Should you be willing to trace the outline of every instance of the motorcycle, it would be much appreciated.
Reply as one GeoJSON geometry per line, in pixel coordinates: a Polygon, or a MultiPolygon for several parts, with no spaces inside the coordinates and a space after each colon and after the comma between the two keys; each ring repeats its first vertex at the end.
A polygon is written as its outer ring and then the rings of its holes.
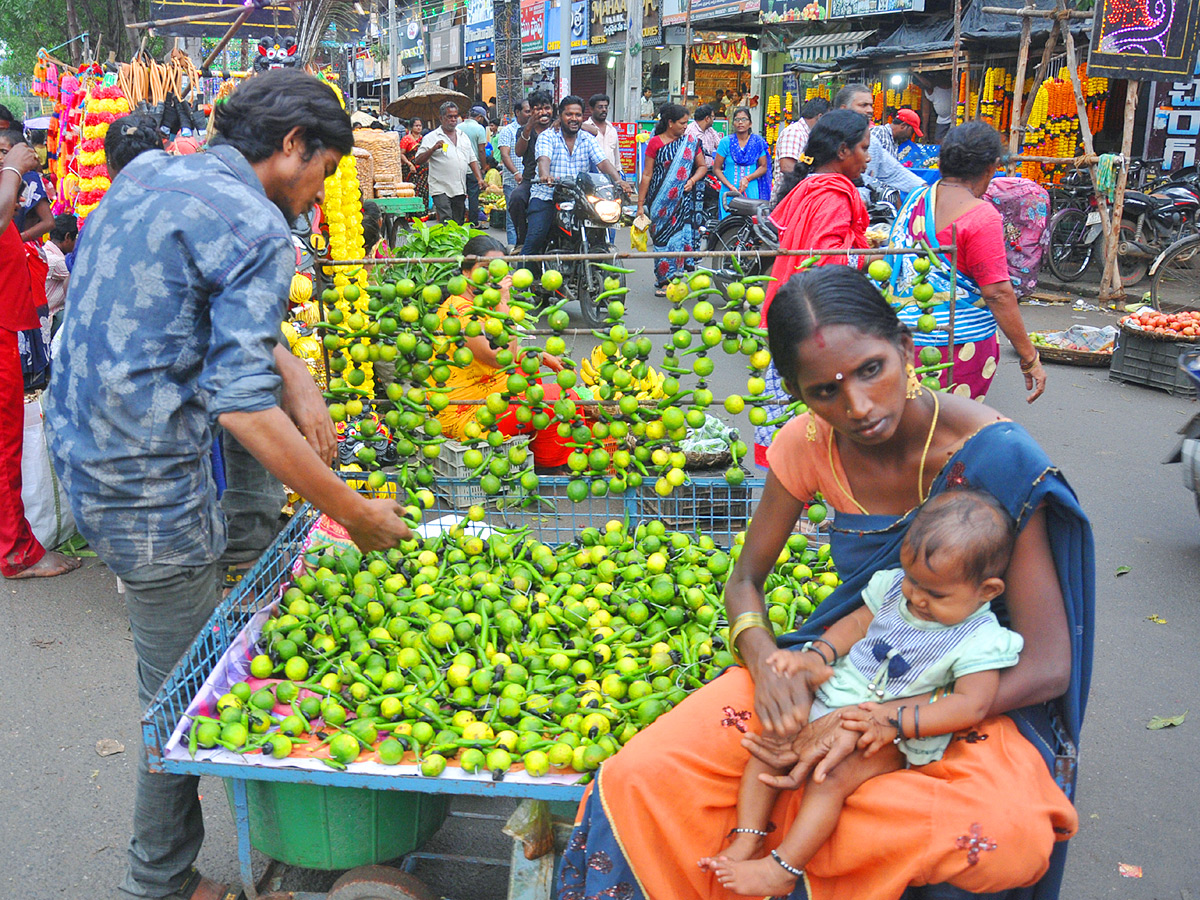
{"type": "MultiPolygon", "coordinates": [[[[1200,513],[1200,413],[1196,413],[1179,431],[1181,438],[1173,453],[1165,460],[1164,464],[1182,463],[1184,486],[1195,495],[1196,509],[1200,513]]],[[[1193,380],[1200,390],[1200,352],[1193,351],[1181,354],[1179,366],[1193,380]]]]}
{"type": "MultiPolygon", "coordinates": [[[[730,277],[744,277],[764,274],[771,266],[773,257],[761,252],[779,250],[778,230],[768,217],[775,204],[771,201],[755,200],[728,193],[724,200],[727,216],[710,232],[706,249],[724,251],[729,255],[714,259],[714,267],[730,277]]],[[[868,208],[870,225],[892,224],[902,204],[902,197],[896,189],[880,189],[871,187],[868,208]]]]}
{"type": "MultiPolygon", "coordinates": [[[[556,181],[554,193],[556,218],[543,253],[554,254],[617,253],[616,249],[608,240],[609,229],[631,222],[637,207],[624,203],[623,190],[601,173],[581,173],[572,180],[556,181]]],[[[606,272],[593,261],[564,260],[554,265],[563,275],[563,285],[557,293],[579,302],[582,318],[589,328],[601,327],[607,319],[607,304],[596,299],[605,291],[605,278],[616,277],[623,281],[624,275],[606,272]]]]}
{"type": "MultiPolygon", "coordinates": [[[[1152,261],[1179,240],[1200,232],[1200,182],[1194,174],[1174,173],[1152,183],[1149,193],[1133,190],[1126,190],[1117,254],[1122,284],[1127,288],[1145,277],[1152,261]]],[[[1050,245],[1047,261],[1053,274],[1062,281],[1074,281],[1081,277],[1093,260],[1101,256],[1103,248],[1101,220],[1089,173],[1081,169],[1066,175],[1056,192],[1060,207],[1049,221],[1050,245]]]]}

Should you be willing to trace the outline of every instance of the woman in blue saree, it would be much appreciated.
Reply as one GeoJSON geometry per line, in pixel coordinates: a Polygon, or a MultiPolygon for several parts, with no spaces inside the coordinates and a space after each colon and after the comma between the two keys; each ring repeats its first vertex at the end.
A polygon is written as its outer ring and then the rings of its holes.
{"type": "MultiPolygon", "coordinates": [[[[1095,564],[1090,527],[1065,479],[1023,429],[975,401],[923,389],[909,365],[913,350],[908,332],[870,282],[849,268],[830,266],[795,275],[774,299],[769,339],[773,357],[790,391],[805,400],[811,410],[785,426],[770,450],[768,481],[725,593],[742,665],[729,670],[638,735],[602,767],[580,813],[560,873],[561,900],[600,896],[625,900],[723,900],[734,897],[696,863],[701,856],[718,854],[736,820],[737,786],[750,752],[793,772],[779,786],[797,788],[815,764],[835,765],[855,741],[837,721],[806,723],[811,697],[804,686],[774,675],[762,662],[778,644],[773,632],[742,617],[764,614],[763,584],[809,498],[819,492],[834,511],[832,550],[843,583],[796,632],[779,637],[779,647],[810,641],[861,603],[861,591],[875,571],[898,564],[900,543],[916,508],[929,497],[964,485],[991,492],[1018,522],[1017,548],[1005,578],[1009,591],[993,606],[1002,622],[1024,637],[1022,660],[1004,675],[991,714],[977,729],[956,737],[940,763],[873,778],[850,797],[833,837],[811,862],[792,896],[798,900],[879,900],[926,896],[915,885],[939,885],[938,898],[984,893],[1007,900],[1052,900],[1059,893],[1066,843],[1079,824],[1070,798],[1075,781],[1075,752],[1090,678],[1095,564]]],[[[763,852],[776,846],[797,812],[800,791],[781,794],[763,852]]]]}
{"type": "Polygon", "coordinates": [[[701,183],[709,168],[697,140],[687,133],[689,114],[685,107],[667,103],[662,109],[654,135],[646,144],[644,168],[640,184],[637,214],[641,216],[649,212],[651,237],[656,251],[685,254],[660,257],[655,263],[656,295],[664,295],[666,283],[691,264],[686,252],[695,250],[698,242],[697,226],[699,219],[696,185],[701,183]]]}
{"type": "Polygon", "coordinates": [[[734,133],[723,138],[718,146],[713,167],[715,176],[722,185],[718,201],[719,217],[723,219],[728,213],[725,204],[726,198],[732,194],[755,200],[770,200],[771,166],[769,146],[763,137],[752,132],[751,112],[747,107],[738,107],[730,118],[734,133]]]}

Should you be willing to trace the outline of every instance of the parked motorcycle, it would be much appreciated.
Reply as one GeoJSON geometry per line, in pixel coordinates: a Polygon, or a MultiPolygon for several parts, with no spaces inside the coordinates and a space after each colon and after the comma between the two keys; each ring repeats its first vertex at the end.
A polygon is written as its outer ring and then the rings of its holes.
{"type": "MultiPolygon", "coordinates": [[[[1198,512],[1200,512],[1200,413],[1196,413],[1179,431],[1181,438],[1175,450],[1164,462],[1165,464],[1182,463],[1184,486],[1195,495],[1195,500],[1198,512]]],[[[1181,354],[1179,366],[1196,384],[1200,390],[1200,352],[1193,351],[1181,354]]]]}
{"type": "MultiPolygon", "coordinates": [[[[581,173],[574,179],[555,182],[554,200],[557,212],[554,225],[543,253],[551,254],[617,253],[608,238],[608,229],[631,222],[635,206],[625,204],[622,189],[600,173],[581,173]]],[[[594,328],[601,326],[607,319],[607,304],[596,300],[604,291],[604,280],[611,277],[625,278],[599,268],[595,261],[564,260],[555,266],[563,275],[562,295],[579,302],[582,317],[587,326],[594,328]]]]}
{"type": "MultiPolygon", "coordinates": [[[[762,255],[762,251],[779,250],[778,231],[768,216],[775,205],[770,201],[754,200],[727,193],[724,202],[728,215],[710,232],[706,249],[724,251],[729,255],[714,258],[713,267],[733,277],[761,275],[772,266],[773,256],[762,255]]],[[[870,225],[892,223],[898,213],[903,198],[896,189],[880,190],[872,187],[868,207],[870,225]]]]}
{"type": "MultiPolygon", "coordinates": [[[[1123,286],[1130,287],[1145,277],[1152,261],[1178,241],[1200,232],[1200,181],[1195,173],[1174,173],[1152,183],[1151,193],[1126,190],[1118,247],[1118,266],[1123,286]]],[[[1053,274],[1062,281],[1074,281],[1081,277],[1094,260],[1103,256],[1103,239],[1100,215],[1088,170],[1080,169],[1066,176],[1055,192],[1058,209],[1049,221],[1050,245],[1047,261],[1053,274]]]]}

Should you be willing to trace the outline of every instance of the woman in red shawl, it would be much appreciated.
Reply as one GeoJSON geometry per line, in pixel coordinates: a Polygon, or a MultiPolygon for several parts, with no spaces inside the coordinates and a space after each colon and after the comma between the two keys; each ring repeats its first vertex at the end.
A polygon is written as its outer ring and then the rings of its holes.
{"type": "MultiPolygon", "coordinates": [[[[812,265],[859,263],[849,251],[867,248],[865,233],[869,223],[868,211],[854,183],[866,169],[869,159],[870,123],[864,115],[840,108],[824,114],[812,129],[803,157],[781,187],[783,198],[771,213],[770,220],[778,229],[780,250],[844,250],[845,254],[819,256],[812,265]],[[791,178],[802,178],[798,185],[791,178]]],[[[770,305],[777,291],[805,262],[804,256],[778,256],[772,268],[773,280],[767,283],[762,326],[766,327],[770,305]]],[[[773,364],[766,371],[767,393],[780,402],[765,406],[769,422],[786,420],[785,404],[791,402],[773,364]]],[[[764,468],[767,464],[766,453],[778,424],[768,424],[755,428],[755,462],[764,468]]]]}

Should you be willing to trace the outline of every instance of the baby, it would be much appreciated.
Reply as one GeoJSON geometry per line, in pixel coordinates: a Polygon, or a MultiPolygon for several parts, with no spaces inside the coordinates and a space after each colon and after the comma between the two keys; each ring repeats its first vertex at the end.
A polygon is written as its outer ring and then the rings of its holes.
{"type": "Polygon", "coordinates": [[[834,831],[845,799],[868,779],[910,765],[923,765],[940,759],[954,733],[976,726],[987,716],[996,694],[1000,669],[1016,664],[1023,638],[1000,625],[988,604],[1005,591],[1004,579],[1015,539],[1013,520],[990,494],[967,490],[946,492],[928,501],[915,516],[901,547],[901,568],[876,572],[863,593],[865,605],[831,625],[824,637],[805,644],[800,651],[776,651],[767,661],[779,674],[805,679],[815,695],[809,719],[814,720],[836,709],[846,729],[860,733],[855,750],[819,781],[812,777],[806,784],[797,817],[777,848],[760,857],[778,791],[759,778],[778,773],[754,757],[748,762],[739,791],[736,836],[720,856],[699,860],[700,867],[715,873],[719,882],[738,895],[788,896],[805,866],[834,831]],[[900,698],[912,700],[896,708],[879,705],[900,698]]]}

